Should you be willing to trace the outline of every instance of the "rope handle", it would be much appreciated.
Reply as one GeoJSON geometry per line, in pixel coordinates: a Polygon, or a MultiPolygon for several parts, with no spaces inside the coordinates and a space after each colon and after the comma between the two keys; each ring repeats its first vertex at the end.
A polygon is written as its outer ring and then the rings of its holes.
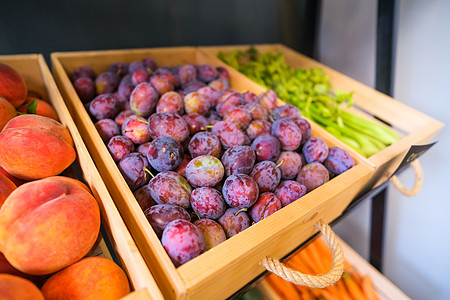
{"type": "Polygon", "coordinates": [[[400,181],[396,175],[395,175],[390,178],[390,182],[394,185],[394,187],[398,190],[403,194],[410,197],[417,195],[421,189],[423,184],[423,171],[417,158],[410,163],[410,165],[413,169],[415,173],[415,179],[414,186],[410,189],[406,188],[400,181]]]}
{"type": "Polygon", "coordinates": [[[314,288],[324,288],[337,282],[342,276],[344,268],[344,261],[343,252],[340,243],[328,224],[324,224],[320,219],[314,226],[321,231],[332,251],[333,261],[330,269],[327,274],[315,275],[305,274],[290,268],[285,265],[278,260],[270,257],[263,258],[260,264],[266,268],[267,270],[284,279],[297,285],[305,285],[314,288]]]}

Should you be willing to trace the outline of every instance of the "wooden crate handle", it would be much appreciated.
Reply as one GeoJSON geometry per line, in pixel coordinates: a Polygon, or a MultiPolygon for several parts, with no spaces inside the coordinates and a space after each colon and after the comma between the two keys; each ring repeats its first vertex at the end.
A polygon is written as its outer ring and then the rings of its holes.
{"type": "Polygon", "coordinates": [[[413,169],[415,173],[415,180],[413,188],[409,189],[404,186],[400,181],[396,175],[395,175],[390,178],[390,182],[394,185],[394,187],[398,190],[403,194],[410,197],[414,196],[418,194],[422,187],[423,181],[423,171],[417,158],[410,163],[410,165],[413,169]]]}
{"type": "Polygon", "coordinates": [[[285,265],[278,260],[270,257],[266,257],[259,263],[267,269],[267,270],[284,279],[297,285],[305,285],[314,288],[324,288],[337,282],[342,276],[344,268],[344,261],[342,248],[338,239],[328,224],[324,224],[320,219],[314,226],[321,231],[332,251],[333,259],[331,267],[327,274],[315,275],[305,274],[290,268],[285,265]]]}

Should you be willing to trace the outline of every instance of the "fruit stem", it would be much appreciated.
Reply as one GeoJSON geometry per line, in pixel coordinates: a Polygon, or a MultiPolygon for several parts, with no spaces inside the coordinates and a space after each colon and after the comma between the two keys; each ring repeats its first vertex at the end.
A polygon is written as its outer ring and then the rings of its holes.
{"type": "Polygon", "coordinates": [[[148,125],[148,121],[144,119],[144,120],[140,118],[136,118],[136,120],[145,124],[148,125]]]}
{"type": "Polygon", "coordinates": [[[147,175],[147,173],[151,175],[152,179],[153,178],[155,177],[150,170],[146,167],[144,167],[145,174],[144,172],[145,180],[147,175]]]}
{"type": "Polygon", "coordinates": [[[253,108],[248,111],[247,110],[247,114],[249,114],[255,110],[257,106],[257,103],[253,108]]]}
{"type": "Polygon", "coordinates": [[[247,211],[247,207],[246,209],[245,207],[241,209],[236,212],[235,215],[236,216],[241,212],[243,212],[247,211]]]}
{"type": "Polygon", "coordinates": [[[283,158],[277,166],[276,164],[276,168],[278,168],[283,164],[284,160],[283,158]]]}
{"type": "Polygon", "coordinates": [[[214,128],[213,127],[213,125],[209,125],[199,128],[202,130],[206,130],[214,128]]]}

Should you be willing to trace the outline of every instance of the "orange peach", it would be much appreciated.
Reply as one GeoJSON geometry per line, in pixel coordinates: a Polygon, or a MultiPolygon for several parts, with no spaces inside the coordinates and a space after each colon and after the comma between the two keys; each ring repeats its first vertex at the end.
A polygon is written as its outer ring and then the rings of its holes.
{"type": "Polygon", "coordinates": [[[7,99],[14,107],[18,107],[25,102],[27,94],[27,87],[25,82],[21,75],[13,68],[10,66],[0,62],[0,95],[7,99]]]}
{"type": "Polygon", "coordinates": [[[9,263],[1,252],[0,253],[0,274],[9,274],[18,276],[29,280],[35,284],[36,286],[41,287],[45,282],[48,277],[49,276],[38,276],[26,274],[16,269],[9,263]]]}
{"type": "Polygon", "coordinates": [[[102,257],[90,257],[82,259],[78,262],[55,274],[50,277],[43,286],[41,290],[46,300],[73,299],[73,300],[82,299],[93,299],[97,300],[106,299],[118,299],[130,293],[130,286],[126,274],[117,264],[110,260],[102,257]]]}
{"type": "Polygon", "coordinates": [[[0,175],[0,208],[1,208],[4,202],[11,192],[17,188],[15,184],[7,177],[1,174],[0,175]]]}
{"type": "Polygon", "coordinates": [[[27,114],[17,116],[9,121],[0,134],[0,164],[7,172],[16,177],[26,180],[32,180],[39,179],[60,174],[65,169],[75,161],[76,154],[71,136],[68,130],[60,123],[50,118],[36,115],[27,114]]]}
{"type": "Polygon", "coordinates": [[[59,120],[56,112],[54,108],[47,102],[38,98],[34,97],[27,97],[26,101],[20,106],[16,110],[23,113],[28,113],[27,110],[28,106],[35,100],[36,100],[36,105],[35,114],[51,118],[57,121],[59,120]]]}
{"type": "Polygon", "coordinates": [[[0,130],[1,132],[3,128],[6,124],[6,123],[17,115],[16,111],[13,105],[3,97],[0,96],[0,130]]]}
{"type": "Polygon", "coordinates": [[[21,185],[27,182],[27,181],[18,178],[10,174],[0,166],[0,174],[1,174],[5,176],[13,182],[16,186],[16,187],[21,185]]]}
{"type": "Polygon", "coordinates": [[[44,300],[44,296],[37,286],[30,281],[26,279],[14,275],[8,274],[0,274],[0,299],[5,300],[44,300]]]}
{"type": "Polygon", "coordinates": [[[33,275],[46,275],[60,270],[79,260],[87,254],[96,241],[100,228],[100,213],[98,204],[93,196],[79,183],[74,179],[69,179],[59,176],[55,176],[26,183],[20,186],[9,195],[0,211],[0,250],[13,267],[25,273],[33,275]]]}

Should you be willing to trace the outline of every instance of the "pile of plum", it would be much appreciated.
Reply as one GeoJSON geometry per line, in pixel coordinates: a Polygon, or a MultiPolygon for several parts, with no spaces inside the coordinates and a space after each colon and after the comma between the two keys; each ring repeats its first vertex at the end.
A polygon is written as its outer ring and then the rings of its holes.
{"type": "Polygon", "coordinates": [[[227,69],[206,64],[201,65],[187,64],[174,67],[159,67],[151,57],[128,64],[122,63],[113,63],[107,71],[96,76],[90,66],[81,66],[74,71],[71,79],[76,90],[93,120],[99,133],[148,220],[174,264],[179,266],[272,214],[343,172],[354,166],[354,159],[344,150],[337,147],[330,147],[319,137],[311,137],[311,126],[301,115],[299,109],[291,105],[277,106],[277,95],[271,89],[258,95],[249,91],[241,92],[230,90],[230,77],[227,69]]]}

